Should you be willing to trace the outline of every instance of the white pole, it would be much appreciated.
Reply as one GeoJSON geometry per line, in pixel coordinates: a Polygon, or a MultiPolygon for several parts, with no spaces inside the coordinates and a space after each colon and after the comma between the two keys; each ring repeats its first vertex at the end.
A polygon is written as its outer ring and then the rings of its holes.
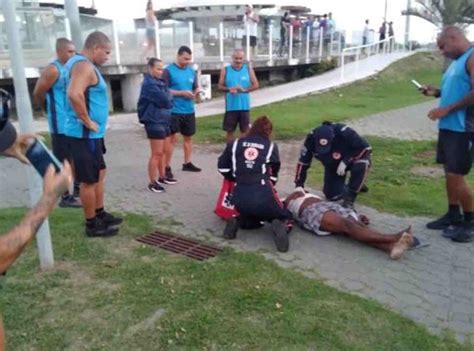
{"type": "Polygon", "coordinates": [[[360,49],[361,48],[357,47],[356,52],[356,73],[358,73],[359,67],[359,61],[360,53],[360,49]]]}
{"type": "MultiPolygon", "coordinates": [[[[18,25],[16,21],[16,14],[14,2],[10,0],[3,0],[3,13],[5,20],[8,43],[9,49],[10,63],[12,67],[14,85],[16,96],[16,106],[20,124],[20,131],[23,133],[30,133],[34,132],[32,123],[33,118],[25,71],[18,25]]],[[[51,241],[48,218],[46,219],[40,227],[37,233],[37,245],[39,253],[40,265],[41,269],[44,270],[54,267],[54,262],[53,251],[51,241]]],[[[32,167],[28,167],[27,171],[29,184],[30,200],[31,205],[34,206],[40,199],[42,192],[42,178],[34,171],[32,167]]]]}
{"type": "Polygon", "coordinates": [[[156,57],[161,59],[161,55],[160,40],[159,22],[156,18],[155,23],[155,47],[156,57]]]}
{"type": "Polygon", "coordinates": [[[80,20],[79,8],[76,0],[65,0],[65,11],[66,15],[70,22],[72,36],[72,40],[78,52],[83,46],[82,34],[80,20]]]}
{"type": "Polygon", "coordinates": [[[342,31],[339,32],[338,45],[338,55],[342,54],[341,53],[342,47],[342,31]]]}
{"type": "Polygon", "coordinates": [[[293,29],[294,31],[293,25],[290,25],[289,30],[290,28],[289,35],[289,51],[288,60],[289,64],[291,63],[293,52],[293,29]]]}
{"type": "Polygon", "coordinates": [[[333,54],[333,44],[334,32],[335,31],[331,30],[330,43],[330,54],[331,58],[333,54]]]}
{"type": "Polygon", "coordinates": [[[323,44],[324,28],[320,28],[319,47],[319,56],[318,61],[320,61],[322,60],[323,48],[323,44]]]}
{"type": "Polygon", "coordinates": [[[193,22],[191,21],[189,21],[189,44],[190,42],[189,49],[190,47],[192,54],[193,52],[193,56],[195,56],[194,49],[194,37],[193,26],[193,22]]]}
{"type": "Polygon", "coordinates": [[[246,25],[246,57],[247,61],[250,61],[250,31],[249,33],[250,26],[248,22],[246,25]]]}
{"type": "Polygon", "coordinates": [[[269,61],[272,62],[273,60],[273,21],[270,21],[269,28],[269,61]]]}
{"type": "Polygon", "coordinates": [[[310,31],[311,29],[308,25],[306,28],[306,62],[309,63],[310,61],[309,56],[310,38],[310,31]]]}
{"type": "Polygon", "coordinates": [[[116,24],[113,20],[112,22],[113,35],[114,43],[114,52],[116,59],[116,64],[119,65],[121,64],[120,47],[118,32],[116,24]]]}
{"type": "Polygon", "coordinates": [[[344,81],[344,72],[345,56],[345,49],[343,49],[341,53],[341,75],[340,77],[341,81],[344,81]]]}
{"type": "Polygon", "coordinates": [[[66,16],[64,19],[65,28],[66,38],[70,40],[72,39],[71,32],[71,28],[69,19],[66,16]]]}
{"type": "Polygon", "coordinates": [[[224,26],[223,22],[220,22],[219,25],[219,41],[220,57],[220,61],[223,62],[224,62],[224,26]]]}

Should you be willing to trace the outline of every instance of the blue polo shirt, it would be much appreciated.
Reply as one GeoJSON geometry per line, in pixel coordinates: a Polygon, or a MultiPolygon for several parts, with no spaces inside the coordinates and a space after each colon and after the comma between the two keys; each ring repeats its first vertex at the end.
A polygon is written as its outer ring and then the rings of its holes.
{"type": "MultiPolygon", "coordinates": [[[[232,88],[238,86],[238,85],[247,90],[251,85],[251,81],[250,77],[249,68],[247,64],[243,64],[241,68],[237,70],[231,64],[225,68],[225,86],[228,88],[232,88]]],[[[226,106],[226,111],[250,111],[250,94],[247,92],[239,92],[234,94],[227,92],[225,96],[226,106]]]]}

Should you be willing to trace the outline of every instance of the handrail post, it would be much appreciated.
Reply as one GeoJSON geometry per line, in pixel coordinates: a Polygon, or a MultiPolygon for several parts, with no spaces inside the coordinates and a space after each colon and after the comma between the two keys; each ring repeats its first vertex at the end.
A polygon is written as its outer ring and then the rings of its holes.
{"type": "Polygon", "coordinates": [[[310,61],[309,56],[310,38],[310,32],[311,28],[308,26],[306,26],[306,63],[309,63],[310,61]]]}
{"type": "Polygon", "coordinates": [[[289,35],[289,48],[288,61],[290,65],[291,63],[293,52],[293,29],[294,31],[293,25],[290,25],[289,30],[290,28],[289,35]]]}
{"type": "Polygon", "coordinates": [[[219,25],[219,41],[220,57],[220,61],[223,62],[224,62],[224,26],[223,22],[220,22],[219,25]]]}

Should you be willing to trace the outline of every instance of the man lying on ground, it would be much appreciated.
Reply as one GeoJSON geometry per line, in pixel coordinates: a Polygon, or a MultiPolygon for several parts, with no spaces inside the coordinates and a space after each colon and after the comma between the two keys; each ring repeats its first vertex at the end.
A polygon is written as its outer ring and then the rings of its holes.
{"type": "Polygon", "coordinates": [[[342,234],[364,243],[382,250],[388,253],[392,259],[398,259],[402,256],[404,252],[412,246],[415,240],[411,232],[411,226],[405,229],[396,234],[382,234],[366,226],[368,219],[364,216],[358,216],[353,210],[345,208],[335,202],[325,201],[321,198],[313,194],[305,193],[304,189],[299,187],[284,200],[284,204],[294,217],[304,228],[313,232],[318,235],[338,234],[342,234]]]}

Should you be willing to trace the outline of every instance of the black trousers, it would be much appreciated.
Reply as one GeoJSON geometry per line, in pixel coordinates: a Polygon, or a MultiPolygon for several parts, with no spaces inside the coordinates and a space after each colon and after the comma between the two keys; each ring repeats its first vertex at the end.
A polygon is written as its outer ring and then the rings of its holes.
{"type": "Polygon", "coordinates": [[[345,175],[339,176],[336,172],[337,168],[329,167],[325,167],[324,180],[324,185],[323,192],[328,200],[336,200],[341,199],[346,189],[354,193],[358,193],[363,185],[364,185],[370,164],[370,156],[366,157],[356,161],[347,167],[345,175]],[[348,183],[346,184],[347,175],[350,174],[348,183]]]}

